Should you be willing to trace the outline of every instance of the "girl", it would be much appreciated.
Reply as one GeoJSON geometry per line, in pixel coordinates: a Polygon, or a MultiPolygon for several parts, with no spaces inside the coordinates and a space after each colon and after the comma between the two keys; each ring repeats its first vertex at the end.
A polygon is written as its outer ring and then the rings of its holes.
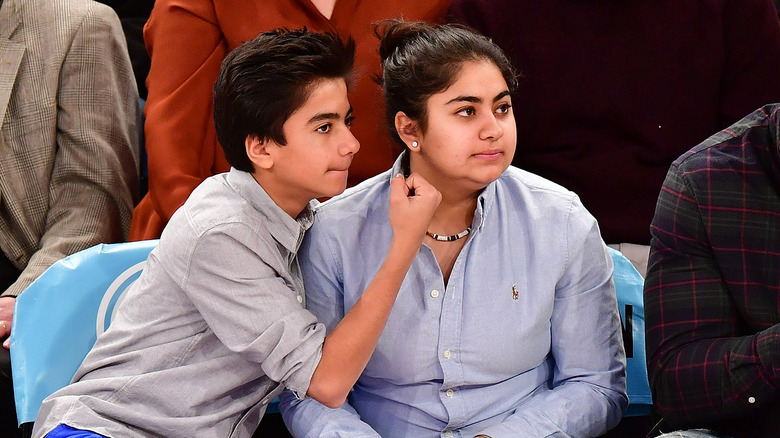
{"type": "Polygon", "coordinates": [[[360,297],[387,250],[394,233],[386,220],[390,178],[399,173],[421,175],[443,194],[422,246],[407,274],[375,352],[344,406],[332,411],[313,400],[298,402],[288,395],[283,398],[283,416],[295,436],[470,437],[598,436],[617,424],[628,401],[625,392],[625,364],[610,258],[595,221],[572,192],[540,177],[510,166],[516,145],[516,132],[510,96],[516,84],[515,73],[502,51],[489,40],[461,27],[396,21],[384,24],[380,49],[384,68],[382,82],[393,139],[405,149],[392,168],[320,206],[316,213],[317,220],[303,246],[301,256],[309,308],[328,328],[334,327],[360,297]]]}

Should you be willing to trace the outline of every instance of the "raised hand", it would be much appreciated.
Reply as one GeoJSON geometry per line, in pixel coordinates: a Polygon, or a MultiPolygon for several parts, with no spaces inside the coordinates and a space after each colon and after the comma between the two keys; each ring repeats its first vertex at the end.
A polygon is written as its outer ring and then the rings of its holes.
{"type": "Polygon", "coordinates": [[[394,237],[422,242],[423,237],[441,200],[441,193],[433,186],[418,174],[413,173],[406,179],[400,173],[391,180],[390,205],[389,220],[394,233],[394,237]]]}

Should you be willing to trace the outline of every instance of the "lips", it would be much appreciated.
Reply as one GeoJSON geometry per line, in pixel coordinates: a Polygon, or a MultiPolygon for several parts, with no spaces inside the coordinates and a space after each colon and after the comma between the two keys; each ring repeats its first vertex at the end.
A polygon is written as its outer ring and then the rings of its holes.
{"type": "Polygon", "coordinates": [[[485,159],[495,159],[500,157],[504,155],[502,150],[487,150],[473,155],[476,156],[474,157],[485,159]]]}

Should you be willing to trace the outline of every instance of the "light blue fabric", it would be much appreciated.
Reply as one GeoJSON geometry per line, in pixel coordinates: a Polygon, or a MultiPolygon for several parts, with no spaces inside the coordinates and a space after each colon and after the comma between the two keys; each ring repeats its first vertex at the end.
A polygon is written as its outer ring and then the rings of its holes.
{"type": "MultiPolygon", "coordinates": [[[[495,182],[490,184],[479,197],[471,233],[454,266],[446,287],[432,250],[424,245],[410,268],[375,352],[349,398],[350,406],[332,410],[310,399],[298,402],[289,393],[282,396],[282,412],[295,437],[472,437],[480,432],[495,438],[514,436],[597,436],[618,422],[626,405],[624,358],[618,310],[612,280],[612,261],[594,220],[573,193],[535,175],[511,167],[495,182]]],[[[390,244],[392,231],[388,223],[389,179],[402,170],[398,161],[394,168],[319,206],[316,219],[299,252],[306,286],[308,307],[331,330],[353,305],[379,268],[390,244]]]]}
{"type": "Polygon", "coordinates": [[[138,278],[148,254],[157,244],[157,240],[139,242],[98,245],[76,253],[55,263],[28,287],[16,300],[10,349],[17,416],[20,424],[34,421],[42,401],[56,390],[68,384],[99,334],[107,328],[116,305],[123,292],[138,278]]]}
{"type": "Polygon", "coordinates": [[[643,289],[644,279],[629,260],[618,251],[611,248],[609,250],[613,258],[614,270],[613,276],[623,327],[623,335],[627,366],[627,392],[630,404],[623,416],[649,415],[651,413],[652,399],[648,381],[645,345],[645,323],[643,297],[643,289]]]}

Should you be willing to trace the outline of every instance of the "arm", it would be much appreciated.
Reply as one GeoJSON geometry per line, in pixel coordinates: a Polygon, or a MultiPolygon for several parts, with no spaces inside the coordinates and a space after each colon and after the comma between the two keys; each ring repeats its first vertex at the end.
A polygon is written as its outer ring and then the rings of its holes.
{"type": "MultiPolygon", "coordinates": [[[[241,223],[230,223],[202,234],[192,254],[172,258],[188,263],[182,287],[210,328],[227,348],[260,365],[268,378],[282,383],[299,396],[306,394],[329,406],[340,406],[368,361],[387,318],[409,264],[419,250],[425,231],[441,195],[422,180],[412,176],[406,181],[401,177],[393,178],[390,221],[396,233],[393,244],[374,282],[367,287],[364,303],[358,302],[355,307],[325,340],[322,327],[311,313],[302,308],[283,277],[279,275],[280,268],[278,258],[272,257],[276,243],[268,236],[258,235],[254,228],[241,223]],[[415,196],[406,196],[413,187],[415,196]],[[230,254],[230,260],[225,260],[225,254],[230,254]]],[[[166,240],[179,240],[181,236],[165,233],[160,248],[166,240]]],[[[180,227],[175,227],[169,232],[176,233],[180,227]]]]}
{"type": "MultiPolygon", "coordinates": [[[[343,318],[345,308],[339,270],[328,240],[324,235],[328,232],[316,221],[308,233],[299,252],[300,263],[306,289],[306,306],[325,326],[329,333],[343,318]]],[[[377,438],[381,437],[369,425],[364,422],[348,402],[336,409],[330,409],[312,398],[297,399],[290,390],[286,390],[280,397],[280,409],[286,425],[293,436],[297,438],[377,438]]]]}
{"type": "MultiPolygon", "coordinates": [[[[331,250],[326,228],[322,228],[319,222],[315,222],[302,246],[300,254],[302,271],[306,285],[307,308],[323,322],[332,336],[343,320],[345,310],[339,263],[331,250]]],[[[297,400],[289,394],[282,395],[280,408],[286,424],[296,437],[357,437],[379,437],[376,432],[363,422],[351,406],[344,404],[337,409],[330,409],[312,399],[297,400]]],[[[391,204],[391,225],[394,231],[394,240],[399,237],[398,227],[406,228],[408,220],[413,216],[404,216],[391,204]]],[[[415,239],[414,255],[418,252],[421,240],[415,239]]],[[[376,285],[379,278],[378,273],[367,290],[376,285]]],[[[392,294],[394,296],[400,286],[399,282],[392,294]]],[[[420,228],[415,234],[425,232],[425,228],[420,228]]],[[[355,313],[357,303],[350,312],[355,313]]],[[[366,298],[364,293],[358,302],[366,298]]],[[[396,177],[393,182],[399,182],[396,177]]],[[[416,238],[422,239],[422,234],[416,238]]]]}
{"type": "MultiPolygon", "coordinates": [[[[326,328],[329,333],[344,316],[345,309],[340,269],[338,267],[341,260],[336,261],[328,240],[326,227],[322,227],[321,222],[315,221],[313,227],[309,230],[299,252],[300,263],[306,289],[306,306],[326,328]]],[[[348,402],[336,409],[330,409],[312,398],[298,399],[287,389],[280,397],[280,409],[286,426],[295,438],[379,438],[378,434],[369,425],[364,422],[348,402]]]]}
{"type": "Polygon", "coordinates": [[[400,175],[391,179],[390,206],[389,220],[393,231],[393,238],[388,253],[374,278],[352,308],[328,335],[323,346],[322,358],[313,375],[308,392],[310,396],[332,408],[337,408],[344,403],[349,391],[357,380],[368,362],[378,341],[409,267],[419,251],[424,236],[433,214],[441,199],[440,193],[420,177],[413,174],[406,180],[400,175]]]}
{"type": "Polygon", "coordinates": [[[15,283],[3,293],[3,303],[0,317],[10,328],[13,299],[54,262],[66,256],[99,243],[124,241],[128,229],[138,182],[138,96],[120,24],[114,13],[107,6],[97,5],[82,19],[60,69],[57,96],[56,156],[52,167],[49,191],[49,206],[38,248],[15,283]]]}
{"type": "Polygon", "coordinates": [[[501,423],[487,428],[479,433],[493,438],[530,436],[539,437],[590,437],[600,435],[618,423],[628,402],[625,392],[625,361],[617,303],[612,277],[613,268],[611,258],[601,239],[596,222],[579,203],[575,201],[568,223],[567,265],[563,275],[557,283],[554,306],[551,321],[551,353],[554,359],[552,374],[552,389],[535,394],[501,423]]]}
{"type": "Polygon", "coordinates": [[[676,167],[672,166],[662,187],[651,229],[653,238],[650,262],[645,286],[646,344],[648,355],[648,370],[655,406],[659,414],[672,424],[699,426],[720,420],[741,417],[776,399],[780,368],[780,325],[774,325],[751,336],[743,336],[744,327],[721,274],[721,269],[738,269],[741,273],[742,266],[721,267],[713,254],[695,195],[676,167]]]}
{"type": "Polygon", "coordinates": [[[172,0],[157,0],[143,35],[152,61],[147,81],[148,96],[145,108],[145,144],[148,157],[148,169],[150,184],[148,193],[155,211],[165,224],[199,183],[214,173],[215,158],[221,151],[214,131],[212,117],[212,91],[221,63],[227,51],[227,45],[218,23],[212,1],[196,0],[184,2],[172,0]]]}

